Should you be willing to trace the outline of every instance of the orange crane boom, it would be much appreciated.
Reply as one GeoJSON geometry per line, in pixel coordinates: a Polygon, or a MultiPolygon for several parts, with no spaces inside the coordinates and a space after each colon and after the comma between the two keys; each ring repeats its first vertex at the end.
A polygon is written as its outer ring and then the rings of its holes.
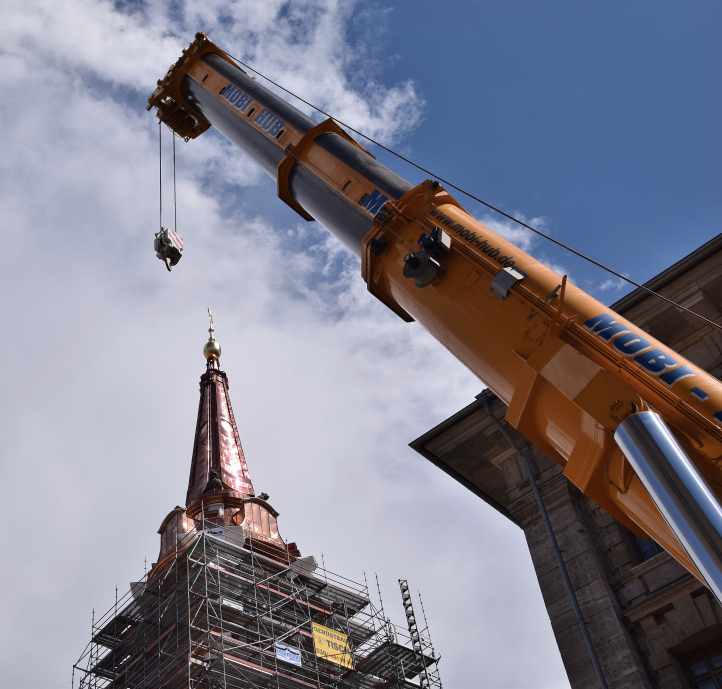
{"type": "Polygon", "coordinates": [[[599,302],[566,279],[477,221],[434,180],[413,185],[380,164],[330,118],[319,125],[247,75],[228,54],[199,33],[148,99],[148,109],[155,107],[159,119],[188,141],[213,126],[244,149],[277,181],[278,196],[306,220],[319,220],[361,258],[361,272],[370,292],[406,321],[418,321],[508,405],[506,421],[564,467],[565,477],[622,523],[653,538],[722,599],[722,383],[599,302]]]}

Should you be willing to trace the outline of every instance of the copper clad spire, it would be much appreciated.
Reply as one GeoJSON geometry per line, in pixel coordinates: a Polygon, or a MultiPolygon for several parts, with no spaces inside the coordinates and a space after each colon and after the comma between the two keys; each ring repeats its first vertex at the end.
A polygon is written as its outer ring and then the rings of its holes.
{"type": "Polygon", "coordinates": [[[207,362],[206,369],[200,380],[200,399],[186,503],[188,508],[204,495],[217,494],[238,498],[255,494],[249,474],[230,400],[227,375],[219,367],[221,348],[214,335],[215,331],[212,312],[209,307],[209,338],[204,347],[203,352],[207,362]]]}
{"type": "Polygon", "coordinates": [[[178,555],[178,549],[192,546],[194,535],[209,529],[227,530],[230,539],[239,538],[251,548],[284,565],[301,556],[295,543],[287,543],[280,535],[277,520],[278,513],[270,504],[266,492],[256,496],[249,474],[230,400],[227,374],[220,369],[221,346],[216,339],[212,312],[209,308],[209,337],[203,349],[207,369],[200,379],[200,397],[191,466],[185,508],[177,507],[166,516],[160,527],[161,543],[159,558],[153,567],[153,572],[159,571],[178,555]]]}

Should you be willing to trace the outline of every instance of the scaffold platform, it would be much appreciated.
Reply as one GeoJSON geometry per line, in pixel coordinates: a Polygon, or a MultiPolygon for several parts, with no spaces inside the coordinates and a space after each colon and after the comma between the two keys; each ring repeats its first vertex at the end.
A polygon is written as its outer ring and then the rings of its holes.
{"type": "Polygon", "coordinates": [[[174,556],[156,564],[142,581],[136,583],[102,616],[93,622],[91,639],[73,668],[73,689],[248,689],[255,687],[282,689],[324,688],[353,689],[423,689],[441,686],[436,655],[429,641],[422,636],[420,644],[386,617],[381,599],[372,600],[367,583],[350,580],[316,565],[301,567],[293,560],[283,563],[254,548],[254,541],[216,527],[198,530],[179,542],[174,556]]]}

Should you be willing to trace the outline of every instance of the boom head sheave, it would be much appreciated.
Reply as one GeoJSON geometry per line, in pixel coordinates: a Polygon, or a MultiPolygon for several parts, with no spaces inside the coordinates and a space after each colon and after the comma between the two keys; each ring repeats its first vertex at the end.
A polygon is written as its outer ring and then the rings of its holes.
{"type": "Polygon", "coordinates": [[[235,64],[227,54],[207,38],[205,34],[199,32],[162,79],[158,80],[156,88],[148,99],[146,110],[157,109],[157,117],[177,134],[187,141],[196,138],[210,127],[210,123],[200,110],[188,100],[183,92],[182,83],[192,65],[205,55],[216,54],[231,63],[235,64]]]}

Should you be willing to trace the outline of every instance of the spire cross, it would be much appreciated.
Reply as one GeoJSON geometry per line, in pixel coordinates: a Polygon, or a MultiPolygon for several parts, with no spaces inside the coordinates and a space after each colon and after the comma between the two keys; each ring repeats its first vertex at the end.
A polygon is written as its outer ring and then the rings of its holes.
{"type": "Polygon", "coordinates": [[[221,348],[214,336],[214,318],[213,313],[210,307],[208,307],[209,327],[208,329],[209,337],[204,347],[203,352],[209,367],[217,368],[221,353],[221,348]]]}
{"type": "Polygon", "coordinates": [[[208,331],[209,333],[210,339],[214,339],[214,318],[213,313],[210,306],[207,307],[209,322],[209,327],[208,331]]]}

